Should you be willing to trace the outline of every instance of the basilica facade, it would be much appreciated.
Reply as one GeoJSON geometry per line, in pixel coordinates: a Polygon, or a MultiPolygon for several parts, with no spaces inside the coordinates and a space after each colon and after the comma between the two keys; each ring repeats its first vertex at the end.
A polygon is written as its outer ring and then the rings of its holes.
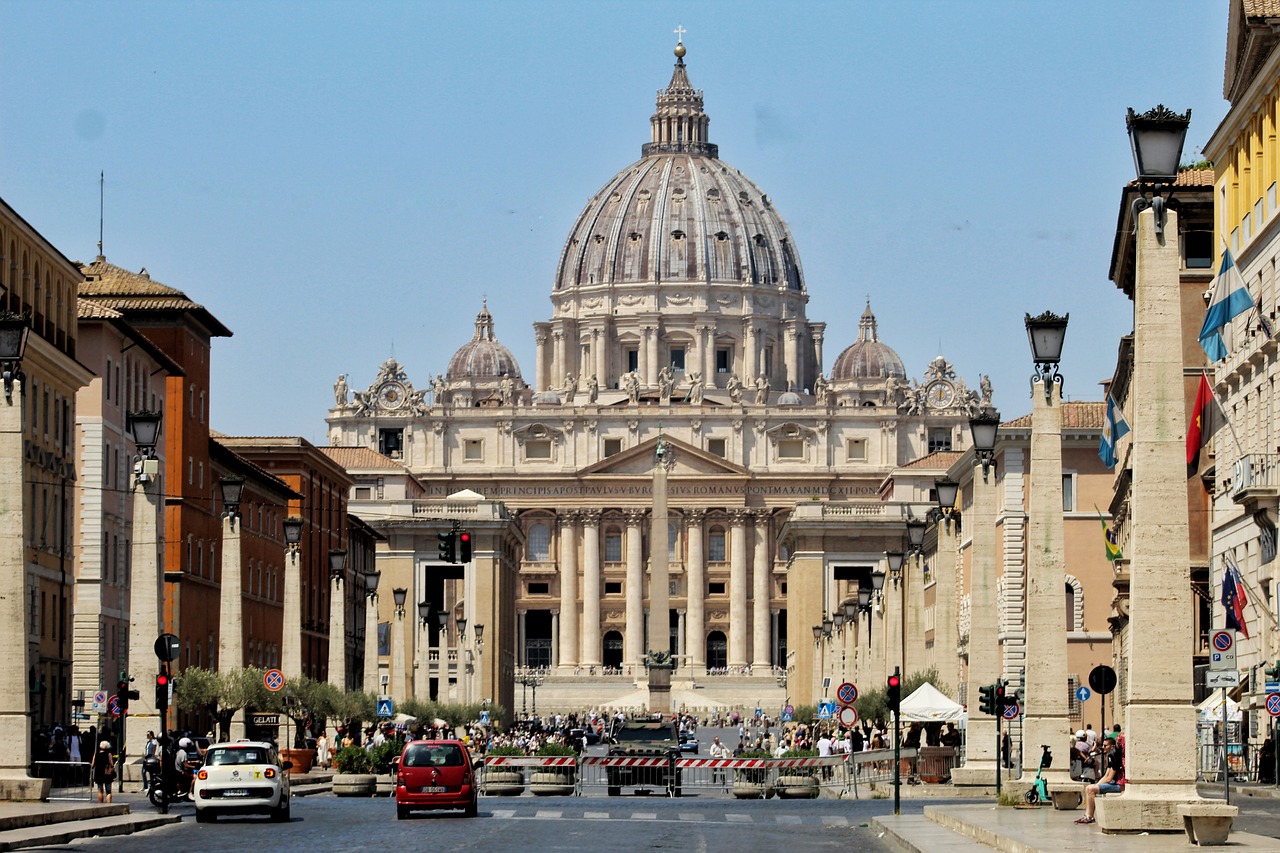
{"type": "Polygon", "coordinates": [[[886,551],[900,547],[906,518],[929,501],[928,490],[894,494],[893,474],[934,454],[966,449],[969,416],[991,400],[985,377],[973,390],[941,355],[913,374],[881,336],[868,299],[856,335],[826,368],[825,324],[807,317],[809,290],[796,241],[770,196],[720,156],[709,136],[702,92],[691,87],[681,44],[669,85],[659,93],[642,157],[607,180],[573,222],[550,283],[551,318],[533,325],[537,362],[528,376],[498,336],[501,305],[478,305],[474,334],[436,375],[389,360],[357,386],[340,376],[327,420],[331,454],[355,481],[349,509],[386,537],[379,545],[379,649],[384,688],[395,694],[496,701],[526,709],[529,682],[571,704],[624,704],[644,684],[644,652],[669,647],[676,659],[673,700],[694,706],[755,700],[766,687],[803,702],[822,694],[822,678],[840,676],[834,658],[820,660],[811,630],[865,585],[886,551]],[[438,536],[456,522],[473,533],[473,562],[457,566],[441,560],[438,536]],[[665,525],[653,523],[655,464],[664,467],[665,525]],[[794,559],[801,537],[809,559],[794,559]]]}

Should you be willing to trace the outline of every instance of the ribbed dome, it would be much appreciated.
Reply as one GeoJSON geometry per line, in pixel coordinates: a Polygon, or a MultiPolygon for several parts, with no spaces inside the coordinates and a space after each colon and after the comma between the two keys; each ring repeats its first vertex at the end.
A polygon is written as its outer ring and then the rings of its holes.
{"type": "Polygon", "coordinates": [[[651,141],[642,147],[643,158],[617,174],[590,200],[570,232],[558,266],[555,291],[606,284],[653,283],[706,283],[755,284],[804,291],[803,275],[795,245],[785,223],[758,185],[718,158],[718,147],[707,141],[708,118],[702,110],[702,91],[692,89],[680,56],[667,89],[658,93],[657,108],[651,119],[651,141]]]}
{"type": "Polygon", "coordinates": [[[858,339],[842,352],[833,365],[831,376],[833,382],[845,380],[883,380],[893,377],[906,379],[905,366],[896,352],[878,339],[876,320],[868,304],[860,320],[858,339]]]}
{"type": "Polygon", "coordinates": [[[492,315],[488,311],[486,302],[477,316],[475,332],[472,340],[456,351],[449,363],[446,376],[447,380],[480,379],[500,379],[505,373],[519,385],[521,379],[520,369],[512,353],[495,338],[492,315]]]}

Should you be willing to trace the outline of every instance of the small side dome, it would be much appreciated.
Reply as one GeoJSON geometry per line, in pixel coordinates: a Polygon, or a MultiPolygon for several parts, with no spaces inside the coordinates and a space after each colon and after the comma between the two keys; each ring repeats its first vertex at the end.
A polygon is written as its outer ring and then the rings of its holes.
{"type": "Polygon", "coordinates": [[[833,365],[831,376],[833,382],[856,380],[884,381],[893,378],[906,379],[906,372],[904,364],[896,352],[878,339],[876,319],[868,303],[860,321],[858,339],[840,354],[833,365]]]}
{"type": "Polygon", "coordinates": [[[449,381],[501,379],[506,374],[519,386],[522,382],[520,369],[512,353],[495,338],[492,314],[488,313],[486,300],[476,319],[476,327],[473,339],[458,350],[449,361],[446,377],[449,381]]]}
{"type": "Polygon", "coordinates": [[[792,391],[786,391],[778,396],[777,404],[781,406],[795,406],[802,405],[802,401],[799,395],[792,391]]]}

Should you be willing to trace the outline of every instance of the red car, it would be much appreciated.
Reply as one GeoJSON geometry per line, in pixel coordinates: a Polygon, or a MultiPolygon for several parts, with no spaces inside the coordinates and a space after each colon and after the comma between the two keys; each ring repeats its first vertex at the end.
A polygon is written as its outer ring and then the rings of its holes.
{"type": "Polygon", "coordinates": [[[474,764],[465,744],[457,740],[417,740],[406,744],[397,763],[395,795],[398,819],[406,819],[412,810],[449,809],[462,809],[468,818],[478,815],[478,787],[474,764]]]}

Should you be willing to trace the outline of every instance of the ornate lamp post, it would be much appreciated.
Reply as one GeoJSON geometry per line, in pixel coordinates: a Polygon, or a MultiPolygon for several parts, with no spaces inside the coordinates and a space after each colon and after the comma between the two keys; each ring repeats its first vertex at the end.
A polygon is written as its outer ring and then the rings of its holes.
{"type": "Polygon", "coordinates": [[[331,549],[329,555],[329,576],[332,586],[330,594],[328,681],[340,690],[347,690],[346,600],[343,592],[347,558],[347,551],[340,549],[331,549]]]}
{"type": "Polygon", "coordinates": [[[301,634],[301,591],[300,587],[302,568],[301,545],[305,521],[299,517],[290,517],[283,522],[288,557],[282,579],[283,589],[281,667],[287,678],[301,675],[302,667],[301,634]]]}
{"type": "Polygon", "coordinates": [[[393,588],[394,617],[392,624],[392,640],[391,695],[398,701],[402,701],[410,696],[408,688],[404,616],[408,589],[400,587],[393,588]]]}
{"type": "Polygon", "coordinates": [[[377,694],[379,687],[378,621],[377,592],[380,579],[380,572],[371,571],[364,573],[365,590],[367,598],[365,609],[365,630],[363,676],[363,688],[365,692],[377,694]]]}

